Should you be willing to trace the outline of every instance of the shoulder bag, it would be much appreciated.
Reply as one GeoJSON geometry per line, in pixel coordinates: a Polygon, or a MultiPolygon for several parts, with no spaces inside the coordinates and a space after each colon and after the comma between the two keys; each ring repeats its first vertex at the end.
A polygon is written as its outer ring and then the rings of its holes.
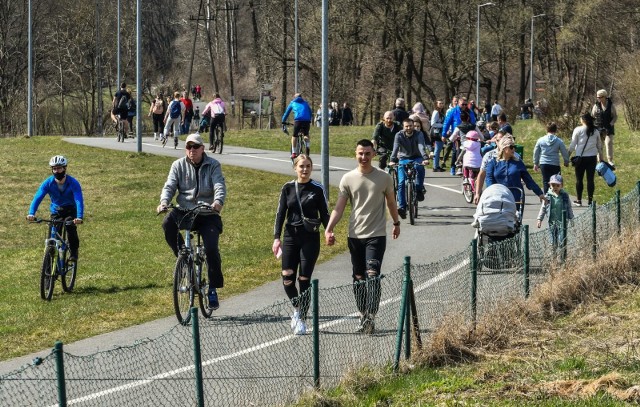
{"type": "Polygon", "coordinates": [[[320,219],[309,218],[305,217],[301,203],[298,187],[298,183],[299,182],[295,181],[296,197],[300,208],[303,225],[306,231],[313,233],[319,232],[319,227],[321,223],[320,219]]]}
{"type": "Polygon", "coordinates": [[[576,155],[570,158],[570,159],[572,166],[576,167],[580,165],[582,160],[582,154],[583,154],[590,137],[592,133],[587,136],[587,139],[584,146],[583,147],[581,155],[576,155]]]}

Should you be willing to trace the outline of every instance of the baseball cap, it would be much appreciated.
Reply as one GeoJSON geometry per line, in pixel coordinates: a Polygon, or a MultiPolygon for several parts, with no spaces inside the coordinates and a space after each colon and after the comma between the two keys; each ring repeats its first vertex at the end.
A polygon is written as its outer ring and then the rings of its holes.
{"type": "Polygon", "coordinates": [[[555,174],[550,177],[549,184],[557,184],[562,185],[563,183],[563,179],[561,175],[559,174],[555,174]]]}
{"type": "Polygon", "coordinates": [[[186,140],[185,144],[191,143],[200,145],[204,145],[203,139],[201,137],[198,133],[194,133],[194,134],[189,135],[186,140]]]}

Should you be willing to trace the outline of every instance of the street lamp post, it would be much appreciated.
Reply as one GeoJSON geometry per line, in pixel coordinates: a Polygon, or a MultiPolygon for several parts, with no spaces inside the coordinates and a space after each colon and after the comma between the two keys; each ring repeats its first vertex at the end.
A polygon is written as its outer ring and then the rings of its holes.
{"type": "Polygon", "coordinates": [[[531,17],[531,22],[530,55],[530,86],[529,97],[533,102],[534,78],[534,67],[533,63],[534,57],[534,19],[540,17],[547,15],[545,14],[538,14],[531,17]]]}
{"type": "Polygon", "coordinates": [[[295,42],[294,40],[295,47],[294,54],[295,52],[294,60],[295,58],[294,77],[294,93],[299,93],[299,34],[298,29],[299,31],[298,23],[299,25],[298,14],[298,0],[295,0],[294,7],[294,30],[295,42]]]}
{"type": "Polygon", "coordinates": [[[494,5],[494,3],[489,2],[484,4],[478,5],[477,12],[477,42],[476,49],[477,53],[476,58],[476,103],[480,103],[479,93],[480,69],[480,8],[486,6],[494,5]]]}

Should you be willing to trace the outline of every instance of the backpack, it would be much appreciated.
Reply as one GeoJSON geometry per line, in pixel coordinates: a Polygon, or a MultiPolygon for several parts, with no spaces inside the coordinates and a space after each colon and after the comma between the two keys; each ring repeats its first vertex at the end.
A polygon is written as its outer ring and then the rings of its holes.
{"type": "Polygon", "coordinates": [[[170,109],[170,116],[173,120],[181,116],[181,102],[179,101],[174,100],[171,104],[170,109]]]}
{"type": "Polygon", "coordinates": [[[122,93],[117,105],[117,109],[120,110],[128,110],[129,96],[127,93],[122,93]]]}
{"type": "Polygon", "coordinates": [[[135,99],[131,98],[130,98],[128,102],[127,107],[128,111],[135,111],[136,109],[136,103],[135,99]]]}

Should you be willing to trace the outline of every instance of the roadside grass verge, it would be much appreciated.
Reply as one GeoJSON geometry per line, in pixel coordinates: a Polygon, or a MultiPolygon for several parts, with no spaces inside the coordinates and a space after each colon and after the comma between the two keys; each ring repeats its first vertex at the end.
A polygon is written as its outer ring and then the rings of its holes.
{"type": "MultiPolygon", "coordinates": [[[[0,192],[6,199],[0,210],[3,221],[0,225],[0,261],[4,266],[0,278],[0,361],[52,346],[57,339],[66,343],[174,314],[171,289],[174,258],[165,242],[161,226],[162,217],[155,214],[160,192],[174,158],[99,149],[63,142],[59,137],[1,138],[2,151],[0,192]],[[39,283],[45,228],[42,224],[28,224],[25,219],[32,197],[42,181],[50,175],[48,160],[54,154],[65,154],[69,160],[68,173],[78,179],[83,187],[86,208],[85,223],[78,227],[81,242],[77,284],[73,294],[62,294],[60,283],[56,284],[52,302],[40,300],[39,283]]],[[[281,185],[295,176],[279,175],[224,165],[223,169],[227,183],[228,197],[223,213],[224,230],[220,240],[226,286],[220,292],[224,307],[224,299],[280,278],[280,262],[272,256],[273,224],[281,185]]],[[[321,246],[320,262],[346,250],[346,241],[334,247],[321,246]]],[[[45,198],[36,214],[41,217],[49,217],[49,199],[45,198]]],[[[336,232],[346,234],[344,221],[336,232]]],[[[329,196],[338,197],[334,188],[329,196]]]]}
{"type": "Polygon", "coordinates": [[[625,232],[620,239],[602,248],[601,255],[596,262],[586,259],[552,271],[549,279],[535,290],[529,300],[514,300],[497,306],[496,311],[479,320],[476,329],[456,316],[445,318],[429,339],[427,347],[402,366],[398,374],[388,368],[366,368],[347,374],[339,387],[305,395],[295,406],[371,406],[375,405],[420,406],[463,405],[494,406],[623,406],[640,402],[640,352],[637,325],[640,318],[640,273],[640,232],[625,232]]]}

